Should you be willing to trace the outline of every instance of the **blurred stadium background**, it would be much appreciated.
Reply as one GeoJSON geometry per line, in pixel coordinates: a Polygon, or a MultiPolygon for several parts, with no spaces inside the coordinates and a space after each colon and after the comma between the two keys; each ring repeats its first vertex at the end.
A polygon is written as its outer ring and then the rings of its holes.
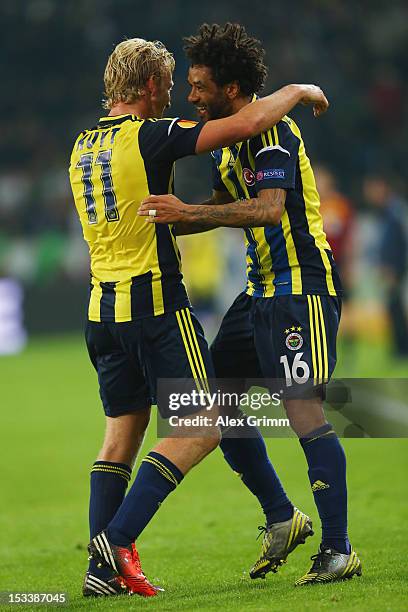
{"type": "MultiPolygon", "coordinates": [[[[187,64],[183,55],[181,37],[194,31],[201,22],[239,21],[265,44],[269,69],[268,92],[290,82],[316,82],[324,88],[332,104],[329,114],[317,122],[309,109],[297,109],[292,115],[300,122],[322,195],[326,228],[342,271],[349,297],[342,323],[343,335],[350,344],[356,339],[376,343],[402,358],[408,354],[406,256],[407,183],[405,149],[408,133],[408,119],[406,97],[408,6],[403,0],[354,2],[349,0],[313,1],[292,0],[291,5],[225,1],[200,5],[176,0],[168,7],[156,0],[147,3],[130,0],[65,0],[2,0],[0,7],[2,30],[2,121],[0,145],[0,353],[19,351],[31,335],[81,331],[85,314],[88,278],[88,257],[72,202],[67,173],[70,149],[74,135],[101,115],[102,75],[108,52],[126,35],[160,39],[174,52],[176,60],[175,84],[171,114],[195,117],[187,101],[187,64]]],[[[180,239],[185,275],[191,296],[211,338],[223,312],[244,284],[244,257],[240,230],[220,230],[198,237],[180,239]]],[[[178,163],[175,191],[187,200],[197,202],[206,198],[210,189],[209,160],[204,157],[178,163]]]]}

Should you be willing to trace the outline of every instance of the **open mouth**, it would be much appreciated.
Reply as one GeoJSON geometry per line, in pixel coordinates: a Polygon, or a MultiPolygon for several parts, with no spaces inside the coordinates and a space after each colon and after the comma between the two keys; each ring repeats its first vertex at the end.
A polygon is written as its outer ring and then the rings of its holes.
{"type": "Polygon", "coordinates": [[[207,108],[204,106],[196,106],[196,110],[199,115],[202,116],[207,113],[207,108]]]}

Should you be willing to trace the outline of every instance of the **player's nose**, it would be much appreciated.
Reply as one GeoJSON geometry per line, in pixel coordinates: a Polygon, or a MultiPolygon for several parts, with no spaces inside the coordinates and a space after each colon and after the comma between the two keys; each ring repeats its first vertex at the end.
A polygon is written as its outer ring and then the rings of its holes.
{"type": "Polygon", "coordinates": [[[187,98],[189,103],[193,103],[194,104],[198,102],[199,100],[199,96],[195,93],[193,89],[190,92],[190,93],[187,98]]]}

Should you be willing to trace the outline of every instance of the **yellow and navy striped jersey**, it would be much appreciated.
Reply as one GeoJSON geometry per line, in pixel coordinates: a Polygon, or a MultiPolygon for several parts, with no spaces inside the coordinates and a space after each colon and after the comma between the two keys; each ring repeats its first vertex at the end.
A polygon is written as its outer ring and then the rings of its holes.
{"type": "Polygon", "coordinates": [[[289,117],[285,117],[278,124],[268,131],[256,137],[228,148],[213,151],[213,189],[220,191],[228,191],[235,200],[255,198],[260,190],[279,188],[287,190],[285,209],[279,226],[251,227],[244,228],[247,248],[247,294],[256,297],[268,297],[291,294],[298,295],[304,294],[341,295],[342,288],[330,248],[325,235],[320,210],[320,202],[311,165],[298,127],[289,117]]]}
{"type": "Polygon", "coordinates": [[[91,265],[91,288],[88,317],[91,321],[122,322],[173,311],[190,304],[182,280],[180,256],[171,226],[147,223],[145,218],[137,215],[141,201],[151,193],[155,194],[173,192],[174,160],[195,153],[196,142],[203,124],[176,119],[140,119],[133,115],[102,117],[94,128],[83,131],[77,138],[72,151],[69,173],[73,195],[82,226],[84,237],[89,246],[91,265]]]}

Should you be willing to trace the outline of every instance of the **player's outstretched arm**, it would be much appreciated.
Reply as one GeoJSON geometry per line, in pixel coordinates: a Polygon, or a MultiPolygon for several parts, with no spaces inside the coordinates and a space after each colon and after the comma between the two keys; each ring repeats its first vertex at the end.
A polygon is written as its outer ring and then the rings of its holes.
{"type": "MultiPolygon", "coordinates": [[[[174,229],[177,236],[201,233],[215,228],[210,222],[204,220],[201,222],[192,223],[186,222],[181,222],[174,224],[174,229]]],[[[212,197],[200,204],[202,206],[219,206],[234,202],[234,200],[227,191],[223,191],[213,190],[212,197]]]]}
{"type": "Polygon", "coordinates": [[[299,103],[306,105],[313,105],[314,115],[319,116],[327,110],[329,104],[323,92],[318,86],[293,84],[284,87],[272,94],[247,105],[235,114],[225,118],[208,121],[202,129],[198,138],[196,146],[196,153],[202,153],[233,144],[253,137],[267,130],[277,123],[295,106],[299,103]]]}
{"type": "Polygon", "coordinates": [[[204,204],[194,205],[184,203],[175,196],[170,194],[157,196],[152,195],[142,202],[138,214],[146,217],[147,221],[155,223],[175,223],[183,229],[179,233],[195,233],[218,227],[256,227],[279,225],[284,209],[287,192],[283,189],[265,189],[260,191],[257,197],[241,201],[234,202],[218,206],[204,204]]]}

